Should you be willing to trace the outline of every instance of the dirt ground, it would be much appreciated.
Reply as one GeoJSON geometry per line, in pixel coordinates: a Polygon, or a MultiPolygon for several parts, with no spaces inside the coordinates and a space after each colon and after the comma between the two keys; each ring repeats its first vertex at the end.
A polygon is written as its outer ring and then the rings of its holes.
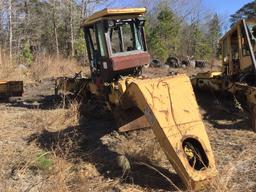
{"type": "MultiPolygon", "coordinates": [[[[26,84],[23,98],[13,98],[8,102],[0,102],[0,149],[1,153],[0,164],[0,191],[100,191],[117,192],[122,191],[126,192],[177,191],[175,187],[162,176],[160,172],[170,179],[181,191],[185,190],[180,180],[167,159],[150,129],[140,130],[122,134],[117,132],[113,118],[108,112],[97,106],[86,106],[88,112],[82,117],[78,112],[80,106],[76,103],[70,103],[68,108],[63,108],[62,98],[54,95],[54,82],[52,78],[39,82],[26,84]]],[[[219,173],[218,178],[204,191],[256,191],[256,134],[250,128],[250,122],[247,113],[237,109],[233,103],[233,98],[198,91],[196,94],[201,113],[212,145],[219,173]]],[[[159,76],[168,75],[172,70],[166,68],[146,69],[145,74],[152,76],[159,76]]],[[[199,71],[188,69],[179,69],[178,72],[184,72],[190,75],[199,71]]]]}

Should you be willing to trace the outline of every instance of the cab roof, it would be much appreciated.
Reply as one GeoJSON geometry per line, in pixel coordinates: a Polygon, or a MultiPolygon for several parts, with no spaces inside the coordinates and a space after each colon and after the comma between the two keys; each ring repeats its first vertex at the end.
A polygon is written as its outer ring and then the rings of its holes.
{"type": "Polygon", "coordinates": [[[248,19],[242,19],[240,20],[232,26],[230,30],[226,32],[222,38],[221,37],[220,42],[223,41],[225,40],[223,39],[225,39],[232,33],[236,30],[238,25],[239,25],[244,21],[246,23],[255,24],[256,26],[256,19],[252,18],[248,19]]]}
{"type": "Polygon", "coordinates": [[[104,9],[95,13],[83,21],[81,26],[88,26],[104,18],[109,17],[126,16],[130,16],[128,15],[135,16],[139,16],[145,14],[146,10],[146,8],[108,8],[104,9]]]}

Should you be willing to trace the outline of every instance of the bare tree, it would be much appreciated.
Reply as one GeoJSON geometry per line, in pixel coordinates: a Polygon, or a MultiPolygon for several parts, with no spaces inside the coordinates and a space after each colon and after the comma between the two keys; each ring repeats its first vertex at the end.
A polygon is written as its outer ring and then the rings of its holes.
{"type": "MultiPolygon", "coordinates": [[[[3,24],[2,23],[3,9],[4,5],[3,7],[3,0],[0,0],[0,37],[2,34],[3,24]]],[[[1,51],[2,41],[1,43],[2,39],[1,37],[0,40],[0,53],[1,51]]],[[[1,53],[0,56],[1,57],[1,53]]],[[[1,62],[1,58],[0,59],[1,62]]]]}
{"type": "MultiPolygon", "coordinates": [[[[2,27],[3,29],[2,22],[2,18],[3,4],[3,0],[0,0],[0,33],[2,36],[2,27]]],[[[2,63],[2,49],[1,40],[3,39],[0,39],[0,66],[2,63]]]]}
{"type": "Polygon", "coordinates": [[[75,56],[74,45],[74,35],[73,20],[73,1],[70,1],[70,31],[71,45],[71,56],[73,57],[75,56]]]}
{"type": "Polygon", "coordinates": [[[12,27],[12,0],[9,0],[9,55],[11,63],[12,61],[12,42],[13,38],[12,27]]]}
{"type": "Polygon", "coordinates": [[[59,55],[59,48],[58,33],[57,29],[56,14],[56,0],[53,0],[53,24],[54,30],[55,42],[56,50],[56,54],[59,55]]]}
{"type": "Polygon", "coordinates": [[[81,3],[81,18],[84,18],[85,16],[86,11],[87,13],[87,8],[88,0],[82,0],[81,3]]]}

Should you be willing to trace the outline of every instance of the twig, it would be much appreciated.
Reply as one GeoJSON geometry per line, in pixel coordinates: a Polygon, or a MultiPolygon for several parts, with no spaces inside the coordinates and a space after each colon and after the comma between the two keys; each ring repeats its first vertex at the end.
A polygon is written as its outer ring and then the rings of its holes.
{"type": "Polygon", "coordinates": [[[174,186],[174,187],[177,191],[181,192],[182,190],[177,187],[172,180],[160,171],[154,167],[146,163],[142,162],[134,162],[134,164],[141,165],[143,165],[155,171],[163,177],[173,186],[174,186]]]}

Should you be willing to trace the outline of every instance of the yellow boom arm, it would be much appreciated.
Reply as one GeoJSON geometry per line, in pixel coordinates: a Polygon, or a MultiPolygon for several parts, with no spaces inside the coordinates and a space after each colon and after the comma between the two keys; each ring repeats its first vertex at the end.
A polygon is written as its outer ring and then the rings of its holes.
{"type": "Polygon", "coordinates": [[[176,171],[182,179],[186,186],[195,190],[202,188],[211,178],[215,177],[217,173],[213,153],[210,144],[199,110],[189,78],[185,75],[179,75],[179,76],[154,79],[140,79],[128,78],[119,82],[119,87],[122,92],[120,99],[120,104],[123,109],[128,109],[134,107],[138,107],[145,115],[154,132],[155,135],[166,155],[176,171]]]}

